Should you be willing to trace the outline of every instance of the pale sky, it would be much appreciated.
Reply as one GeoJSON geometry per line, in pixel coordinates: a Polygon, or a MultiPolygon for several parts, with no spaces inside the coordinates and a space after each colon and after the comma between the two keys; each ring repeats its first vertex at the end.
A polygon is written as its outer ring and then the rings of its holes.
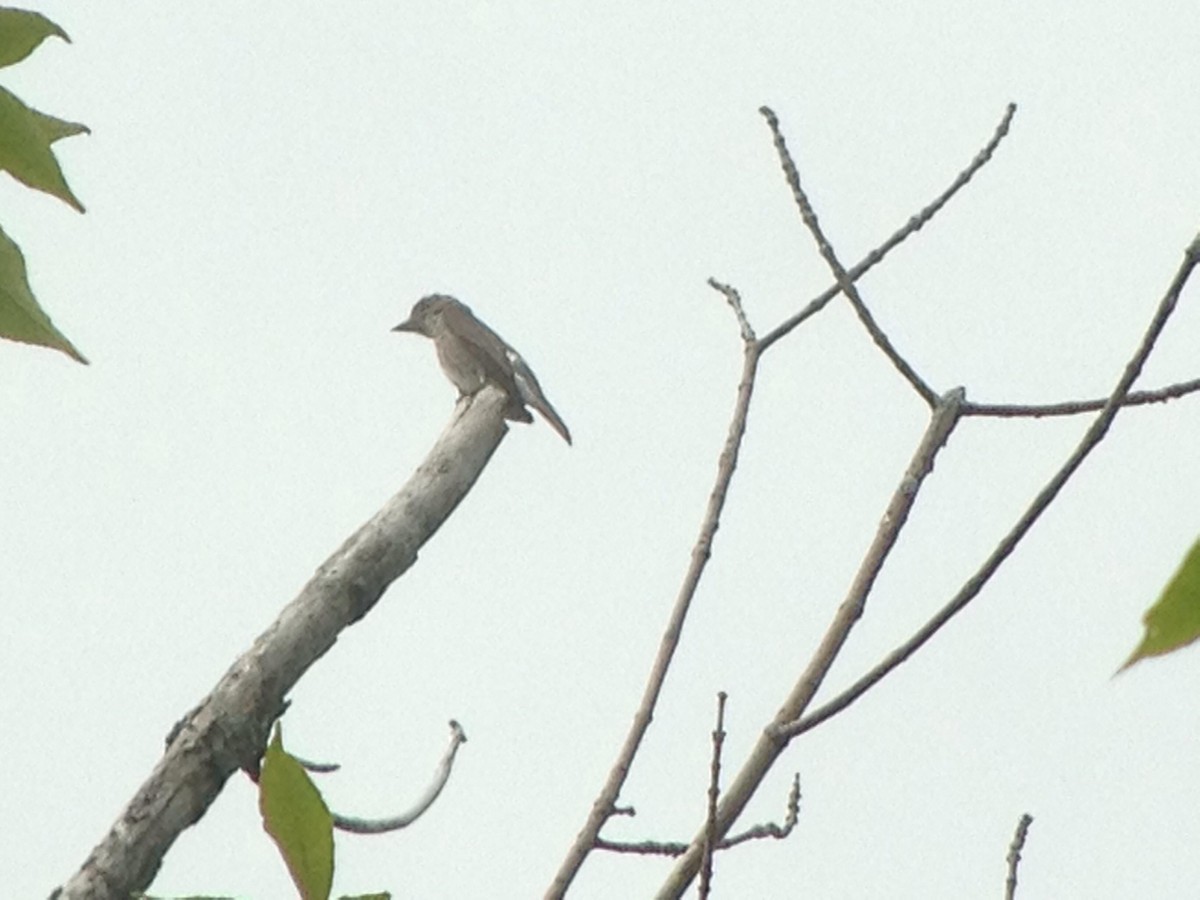
{"type": "MultiPolygon", "coordinates": [[[[1040,402],[1099,397],[1111,390],[1200,223],[1200,6],[1163,3],[169,3],[31,3],[71,34],[0,76],[29,105],[94,130],[55,145],[86,216],[2,178],[0,223],[25,252],[35,293],[92,366],[44,350],[0,342],[0,395],[9,438],[0,452],[0,593],[7,613],[0,662],[6,824],[0,879],[10,897],[43,897],[75,871],[149,773],[168,733],[346,537],[405,482],[450,417],[455,396],[426,342],[389,332],[423,293],[456,294],[525,355],[576,438],[570,449],[543,423],[514,427],[474,490],[409,571],[299,684],[283,726],[293,751],[344,766],[318,783],[338,812],[379,817],[406,808],[429,780],[455,717],[469,735],[448,788],[425,818],[399,835],[338,838],[335,893],[390,890],[398,897],[540,897],[585,818],[635,711],[711,487],[741,368],[737,323],[707,277],[736,285],[762,334],[831,283],[792,205],[759,105],[775,108],[830,240],[852,264],[939,193],[986,142],[1010,101],[1019,107],[1010,136],[974,183],[860,285],[865,299],[906,357],[940,392],[961,384],[973,400],[1040,402]]],[[[801,820],[789,840],[743,847],[718,857],[716,898],[1002,897],[1007,847],[1020,814],[1033,814],[1019,898],[1193,898],[1200,879],[1195,650],[1111,676],[1139,640],[1140,619],[1197,535],[1200,398],[1129,411],[979,599],[923,650],[851,709],[793,743],[740,824],[780,819],[793,771],[803,778],[801,820]]],[[[926,423],[925,411],[839,300],[766,355],[743,454],[711,564],[646,743],[621,798],[639,812],[604,829],[610,840],[688,840],[701,823],[716,692],[729,692],[725,769],[732,774],[818,644],[926,423]]],[[[963,423],[951,440],[819,701],[853,680],[928,618],[978,565],[1088,427],[1085,419],[963,423]]],[[[168,854],[152,893],[294,897],[243,774],[168,854]]],[[[571,897],[651,897],[671,862],[593,853],[571,897]]],[[[1199,377],[1200,285],[1191,286],[1139,388],[1199,377]]]]}

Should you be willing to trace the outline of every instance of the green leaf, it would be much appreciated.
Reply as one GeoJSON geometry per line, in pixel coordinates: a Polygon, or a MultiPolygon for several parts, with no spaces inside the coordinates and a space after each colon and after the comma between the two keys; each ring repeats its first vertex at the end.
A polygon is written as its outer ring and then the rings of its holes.
{"type": "Polygon", "coordinates": [[[51,144],[61,138],[83,133],[90,133],[90,129],[86,126],[79,123],[68,122],[30,108],[30,110],[38,125],[51,144]]]}
{"type": "Polygon", "coordinates": [[[260,808],[265,829],[279,847],[292,878],[304,900],[327,900],[331,890],[333,871],[333,839],[332,816],[312,781],[300,763],[283,749],[280,726],[276,724],[275,731],[262,763],[260,778],[260,808]]]}
{"type": "Polygon", "coordinates": [[[1142,641],[1119,671],[1126,669],[1143,658],[1169,653],[1200,639],[1200,538],[1192,546],[1183,563],[1166,587],[1158,600],[1143,616],[1145,631],[1142,641]]]}
{"type": "Polygon", "coordinates": [[[0,87],[0,169],[6,170],[15,178],[28,186],[59,198],[81,212],[86,210],[70,189],[51,147],[51,143],[69,135],[90,132],[83,124],[63,121],[31,109],[9,91],[0,87]]]}
{"type": "Polygon", "coordinates": [[[0,67],[7,67],[23,60],[47,37],[56,36],[70,43],[70,38],[62,29],[46,17],[36,12],[6,8],[0,8],[0,67]]]}
{"type": "Polygon", "coordinates": [[[0,227],[0,337],[60,350],[85,365],[88,361],[53,324],[37,302],[28,283],[24,258],[19,248],[0,227]]]}

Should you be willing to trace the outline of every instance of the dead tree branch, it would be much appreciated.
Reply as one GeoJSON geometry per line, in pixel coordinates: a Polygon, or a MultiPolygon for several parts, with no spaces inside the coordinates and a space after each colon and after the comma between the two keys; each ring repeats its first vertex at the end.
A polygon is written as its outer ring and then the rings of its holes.
{"type": "Polygon", "coordinates": [[[61,899],[116,900],[147,888],[168,849],[183,830],[200,819],[233,772],[241,768],[256,770],[271,724],[283,710],[287,694],[306,670],[333,646],[340,632],[369,612],[389,585],[415,562],[419,551],[466,495],[507,431],[502,415],[507,399],[501,390],[489,387],[458,407],[454,419],[405,486],[330,557],[247,653],[235,662],[204,701],[175,728],[160,762],[80,869],[53,895],[61,899]]]}

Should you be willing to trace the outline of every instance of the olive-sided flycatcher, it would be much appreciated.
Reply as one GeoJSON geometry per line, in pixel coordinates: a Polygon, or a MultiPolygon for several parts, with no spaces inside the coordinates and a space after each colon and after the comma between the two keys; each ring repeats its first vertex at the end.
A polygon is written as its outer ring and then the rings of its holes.
{"type": "Polygon", "coordinates": [[[546,398],[535,376],[519,353],[476,317],[466,305],[449,295],[433,294],[423,298],[415,304],[408,319],[393,328],[396,332],[410,332],[426,336],[434,341],[439,362],[450,381],[458,388],[461,396],[472,396],[488,382],[497,385],[507,394],[510,402],[504,413],[506,419],[532,423],[533,417],[524,406],[531,405],[570,444],[570,431],[546,398]]]}

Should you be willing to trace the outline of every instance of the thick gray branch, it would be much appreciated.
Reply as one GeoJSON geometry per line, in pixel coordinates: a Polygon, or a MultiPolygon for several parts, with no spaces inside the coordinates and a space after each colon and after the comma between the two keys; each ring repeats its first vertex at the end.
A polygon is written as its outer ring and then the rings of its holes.
{"type": "Polygon", "coordinates": [[[125,898],[148,887],[176,836],[201,817],[237,768],[256,769],[271,724],[284,708],[284,698],[305,671],[335,644],[339,632],[369,612],[389,585],[416,561],[419,549],[435,533],[472,486],[507,430],[501,414],[507,399],[498,389],[486,388],[470,402],[461,402],[451,423],[405,486],[369,521],[356,531],[325,563],[246,654],[236,661],[205,700],[178,725],[160,762],[79,871],[53,895],[60,898],[125,898]]]}

